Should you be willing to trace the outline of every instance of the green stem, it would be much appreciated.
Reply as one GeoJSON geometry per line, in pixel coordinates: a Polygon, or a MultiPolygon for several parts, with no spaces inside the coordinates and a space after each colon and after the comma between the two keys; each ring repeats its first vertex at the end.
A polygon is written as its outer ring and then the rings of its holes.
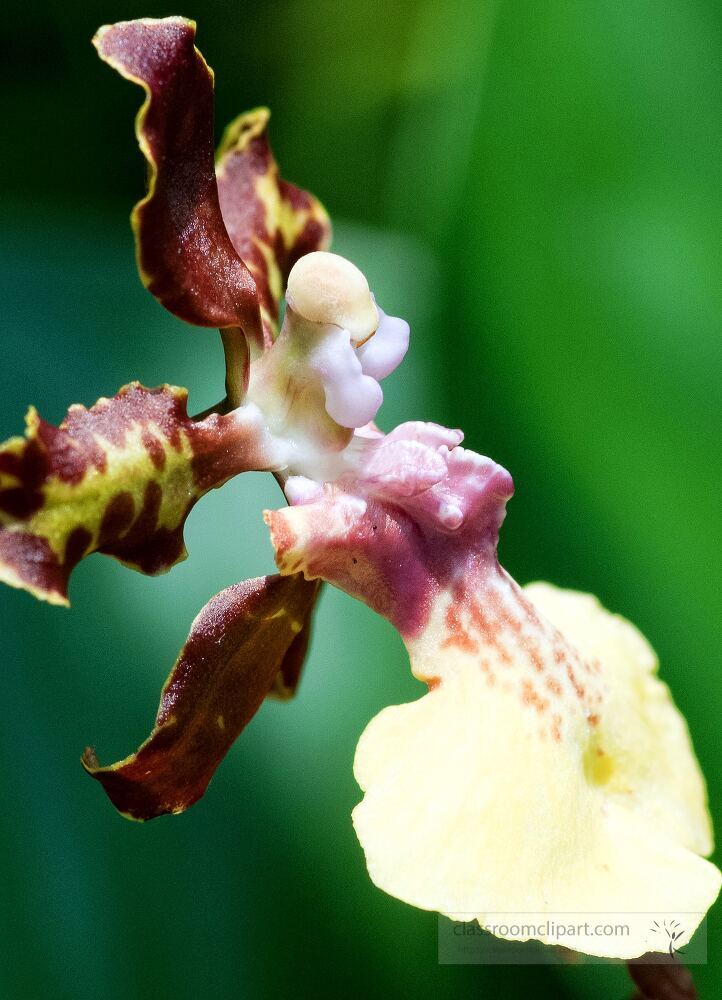
{"type": "Polygon", "coordinates": [[[220,330],[224,350],[226,373],[226,398],[229,409],[235,409],[241,404],[245,395],[247,384],[249,354],[246,339],[241,329],[237,327],[232,327],[220,330]]]}

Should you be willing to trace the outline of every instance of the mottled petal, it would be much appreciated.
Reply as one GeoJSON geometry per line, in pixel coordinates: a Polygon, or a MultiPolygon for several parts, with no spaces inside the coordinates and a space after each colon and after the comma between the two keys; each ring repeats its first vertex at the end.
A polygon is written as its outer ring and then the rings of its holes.
{"type": "MultiPolygon", "coordinates": [[[[713,847],[704,786],[684,722],[664,685],[656,678],[657,662],[649,645],[630,624],[604,610],[594,598],[537,584],[523,592],[496,562],[497,535],[512,488],[509,475],[492,461],[453,444],[455,432],[411,423],[382,439],[365,438],[356,468],[318,492],[293,488],[299,504],[267,515],[279,569],[330,581],[368,604],[398,627],[408,649],[414,675],[428,685],[430,692],[413,703],[388,708],[373,720],[359,742],[354,771],[366,795],[353,814],[373,882],[391,894],[420,907],[494,927],[500,914],[684,914],[684,941],[688,940],[719,892],[720,872],[701,857],[713,847]],[[393,456],[399,468],[399,480],[387,479],[393,456]],[[446,474],[439,480],[438,458],[446,464],[446,474]]],[[[630,958],[659,947],[647,920],[632,920],[628,938],[576,937],[575,947],[592,954],[630,958]]]]}
{"type": "Polygon", "coordinates": [[[187,392],[169,385],[153,390],[132,382],[111,399],[101,399],[90,409],[73,405],[59,427],[51,426],[30,409],[25,438],[12,438],[0,448],[0,580],[55,604],[67,604],[67,584],[71,571],[83,557],[95,551],[106,553],[147,574],[163,572],[184,557],[183,528],[189,512],[199,498],[241,471],[274,468],[278,462],[257,409],[250,404],[223,416],[215,414],[196,422],[187,416],[187,392]]]}
{"type": "Polygon", "coordinates": [[[331,229],[327,213],[318,200],[306,192],[282,180],[269,144],[267,130],[270,113],[263,107],[239,116],[227,128],[218,151],[217,177],[222,213],[233,246],[252,272],[257,287],[266,342],[271,343],[277,331],[279,306],[290,270],[300,257],[313,251],[325,249],[330,245],[331,229]]]}
{"type": "Polygon", "coordinates": [[[99,781],[117,809],[131,819],[142,820],[184,811],[202,796],[220,762],[281,675],[285,681],[297,676],[308,639],[309,622],[318,586],[299,577],[272,577],[257,578],[228,588],[212,599],[195,619],[188,638],[163,690],[153,732],[136,753],[113,765],[100,767],[93,749],[87,749],[81,761],[88,772],[99,781]]]}
{"type": "Polygon", "coordinates": [[[149,167],[148,195],[134,207],[131,219],[135,235],[139,273],[144,284],[168,310],[187,322],[208,327],[240,327],[256,344],[262,341],[258,301],[254,279],[231,242],[222,217],[215,175],[214,152],[213,74],[194,45],[196,24],[181,17],[123,22],[101,28],[93,40],[100,57],[124,77],[144,88],[147,97],[135,121],[138,140],[149,167]]]}

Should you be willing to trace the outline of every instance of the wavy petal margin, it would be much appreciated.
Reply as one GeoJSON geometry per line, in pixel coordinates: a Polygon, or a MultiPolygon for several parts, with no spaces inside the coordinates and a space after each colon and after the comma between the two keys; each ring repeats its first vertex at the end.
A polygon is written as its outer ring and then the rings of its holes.
{"type": "Polygon", "coordinates": [[[219,149],[216,169],[220,203],[226,228],[237,253],[247,264],[256,282],[266,343],[271,343],[277,331],[279,306],[290,270],[300,257],[313,251],[327,249],[331,241],[331,226],[327,212],[315,197],[280,178],[279,170],[270,147],[267,131],[270,112],[265,108],[259,108],[237,117],[226,129],[219,149]]]}
{"type": "Polygon", "coordinates": [[[704,783],[685,722],[657,674],[658,663],[650,646],[631,624],[603,609],[593,597],[536,583],[521,590],[497,562],[496,539],[513,486],[509,474],[494,462],[458,446],[459,432],[410,422],[380,439],[367,439],[357,454],[357,479],[350,473],[323,488],[289,480],[285,489],[293,505],[266,515],[280,571],[324,579],[363,601],[395,624],[406,644],[414,676],[428,684],[428,693],[412,702],[386,708],[369,724],[359,742],[353,770],[364,795],[352,818],[374,884],[405,902],[461,920],[473,918],[499,937],[533,936],[551,945],[559,942],[543,923],[524,931],[524,914],[624,914],[625,935],[605,938],[578,931],[573,947],[588,954],[632,960],[660,945],[647,914],[683,919],[679,946],[685,945],[720,892],[722,873],[704,858],[714,846],[704,783]],[[504,931],[496,922],[499,913],[520,918],[508,921],[504,931]]]}
{"type": "Polygon", "coordinates": [[[44,422],[33,408],[28,412],[26,436],[13,438],[0,447],[0,580],[55,604],[68,604],[67,585],[71,571],[84,556],[99,550],[148,575],[164,572],[185,556],[183,529],[188,513],[200,497],[242,471],[273,468],[272,454],[265,447],[260,415],[249,405],[223,416],[215,414],[195,423],[187,414],[187,391],[168,385],[152,390],[133,382],[111,399],[100,399],[91,409],[73,405],[59,428],[44,422]]]}
{"type": "Polygon", "coordinates": [[[187,641],[165,685],[153,732],[136,753],[111,766],[100,767],[93,749],[88,748],[82,758],[83,766],[102,786],[117,809],[130,819],[147,820],[165,814],[183,812],[202,796],[220,762],[291,661],[292,673],[296,668],[299,637],[306,636],[302,644],[304,653],[318,586],[299,577],[270,576],[253,579],[231,587],[214,597],[195,619],[187,641]]]}
{"type": "Polygon", "coordinates": [[[144,284],[169,311],[191,324],[210,327],[241,327],[252,342],[261,343],[262,337],[256,288],[252,275],[232,245],[221,214],[214,165],[213,73],[195,46],[196,23],[179,17],[122,22],[102,27],[92,40],[101,58],[125,78],[141,86],[147,95],[136,119],[137,140],[149,166],[148,194],[133,208],[131,219],[136,241],[138,269],[144,284]]]}

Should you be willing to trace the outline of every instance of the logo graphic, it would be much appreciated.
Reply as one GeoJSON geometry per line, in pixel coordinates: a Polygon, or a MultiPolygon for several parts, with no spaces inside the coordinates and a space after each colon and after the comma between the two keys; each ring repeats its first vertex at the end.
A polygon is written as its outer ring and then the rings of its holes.
{"type": "Polygon", "coordinates": [[[683,929],[678,921],[674,920],[664,920],[661,926],[655,919],[651,928],[653,932],[665,936],[668,942],[668,950],[670,957],[674,958],[677,955],[682,955],[685,953],[676,947],[675,942],[679,940],[683,933],[683,929]]]}

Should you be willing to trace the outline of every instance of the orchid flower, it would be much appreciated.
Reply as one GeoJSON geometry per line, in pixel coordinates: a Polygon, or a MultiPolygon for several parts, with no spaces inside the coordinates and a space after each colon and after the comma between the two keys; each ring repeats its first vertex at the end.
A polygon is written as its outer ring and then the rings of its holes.
{"type": "MultiPolygon", "coordinates": [[[[106,767],[89,748],[82,762],[121,813],[140,821],[185,810],[202,796],[222,757],[268,695],[291,696],[299,682],[320,580],[341,588],[393,623],[407,647],[413,674],[429,688],[417,701],[383,710],[361,735],[354,771],[364,794],[352,817],[374,884],[409,904],[491,926],[493,913],[654,912],[696,914],[686,924],[683,945],[718,895],[721,875],[706,858],[713,846],[704,783],[684,721],[658,676],[655,653],[632,624],[604,609],[594,597],[541,583],[520,587],[497,562],[497,539],[514,486],[510,474],[493,460],[462,447],[462,431],[413,420],[385,434],[373,423],[383,399],[380,382],[401,363],[408,347],[409,326],[379,308],[361,271],[331,252],[329,219],[318,200],[281,179],[267,139],[268,111],[259,108],[233,121],[213,159],[213,75],[194,45],[195,24],[176,17],[120,23],[100,29],[94,42],[102,59],[146,92],[135,127],[149,170],[148,192],[132,214],[141,280],[167,309],[192,325],[220,328],[226,353],[226,398],[206,416],[188,417],[185,389],[131,384],[89,408],[73,405],[58,428],[29,411],[25,437],[11,438],[0,450],[0,579],[52,603],[66,604],[69,575],[81,559],[98,550],[146,574],[163,573],[184,557],[183,526],[190,509],[207,492],[246,470],[269,470],[282,486],[288,506],[265,513],[279,573],[228,587],[201,610],[164,688],[152,734],[134,754],[106,767]]],[[[623,958],[637,957],[654,945],[637,930],[623,941],[589,937],[580,950],[623,958]]]]}

